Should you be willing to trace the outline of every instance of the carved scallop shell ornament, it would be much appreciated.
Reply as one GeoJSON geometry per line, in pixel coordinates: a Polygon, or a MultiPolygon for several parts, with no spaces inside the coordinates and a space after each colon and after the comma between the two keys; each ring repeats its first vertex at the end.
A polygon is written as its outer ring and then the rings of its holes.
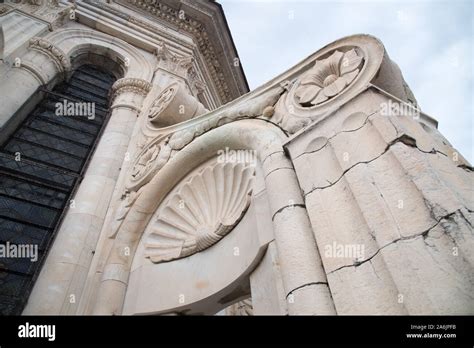
{"type": "Polygon", "coordinates": [[[152,232],[145,238],[145,257],[156,263],[182,258],[204,250],[216,243],[232,230],[243,216],[249,206],[255,172],[254,166],[243,163],[232,163],[228,162],[206,167],[190,177],[166,202],[153,224],[152,232]]]}

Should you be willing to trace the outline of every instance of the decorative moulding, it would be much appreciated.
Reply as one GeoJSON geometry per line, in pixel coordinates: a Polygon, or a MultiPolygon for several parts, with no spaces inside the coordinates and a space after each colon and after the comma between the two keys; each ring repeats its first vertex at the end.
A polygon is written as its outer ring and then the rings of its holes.
{"type": "Polygon", "coordinates": [[[269,89],[261,90],[258,92],[248,94],[225,106],[213,111],[177,125],[168,131],[170,138],[169,144],[173,150],[179,150],[189,144],[192,140],[209,131],[222,125],[242,119],[260,117],[266,115],[270,116],[273,115],[273,109],[275,104],[281,96],[283,89],[277,85],[269,89]]]}
{"type": "MultiPolygon", "coordinates": [[[[251,96],[244,103],[234,102],[230,105],[172,126],[163,128],[157,128],[152,125],[148,116],[156,113],[160,114],[164,111],[157,105],[154,113],[153,108],[145,109],[144,121],[146,126],[142,128],[142,142],[139,146],[141,150],[134,161],[126,182],[122,196],[114,215],[113,225],[109,237],[114,238],[134,203],[146,186],[161,169],[165,166],[175,153],[190,143],[195,138],[210,130],[225,124],[241,119],[261,116],[270,112],[283,91],[282,87],[276,87],[251,96]]],[[[165,89],[161,94],[171,95],[165,89]]],[[[164,98],[165,103],[171,103],[168,98],[164,98]]],[[[177,83],[168,87],[181,85],[177,83]]]]}
{"type": "MultiPolygon", "coordinates": [[[[135,11],[140,10],[144,12],[179,28],[180,31],[184,31],[194,37],[197,46],[202,55],[204,63],[208,71],[216,92],[218,93],[221,104],[227,103],[244,93],[248,91],[248,87],[243,76],[229,81],[229,71],[225,71],[224,66],[229,63],[224,61],[224,56],[217,53],[220,50],[215,47],[216,40],[213,40],[214,33],[208,33],[205,25],[198,20],[187,16],[179,16],[179,10],[158,1],[118,0],[113,1],[121,6],[127,7],[135,11]]],[[[149,22],[128,14],[102,1],[94,0],[87,0],[86,3],[119,17],[133,24],[154,32],[158,31],[157,26],[151,25],[149,22]]],[[[233,65],[229,68],[232,76],[237,75],[232,72],[233,65]]],[[[197,87],[202,86],[202,83],[196,82],[197,87]]],[[[78,4],[79,7],[83,5],[78,4]]]]}
{"type": "Polygon", "coordinates": [[[71,64],[69,59],[67,55],[59,48],[49,41],[45,39],[39,37],[35,37],[30,39],[29,46],[31,49],[35,49],[47,55],[53,61],[57,68],[61,72],[68,72],[71,68],[71,64]]]}
{"type": "MultiPolygon", "coordinates": [[[[156,148],[151,149],[147,146],[142,151],[137,160],[141,167],[135,167],[135,176],[128,181],[126,193],[137,190],[151,180],[176,152],[181,150],[196,138],[213,129],[234,121],[251,118],[262,118],[278,125],[289,134],[293,134],[310,123],[329,115],[375,83],[392,78],[400,80],[401,74],[382,72],[382,66],[391,67],[393,63],[389,59],[381,42],[370,35],[355,35],[338,40],[328,45],[288,71],[257,89],[217,109],[199,116],[186,114],[181,115],[175,111],[186,102],[180,102],[178,90],[169,90],[172,84],[154,99],[150,99],[149,107],[145,109],[142,119],[144,123],[143,131],[146,144],[152,139],[153,144],[162,144],[158,153],[156,148]]],[[[189,96],[187,92],[181,95],[189,96]]],[[[188,111],[194,108],[184,108],[188,111]]],[[[173,85],[181,88],[180,84],[173,85]]]]}
{"type": "Polygon", "coordinates": [[[188,72],[192,69],[192,65],[194,60],[192,56],[185,56],[181,57],[171,52],[168,47],[165,43],[161,43],[155,52],[156,57],[158,62],[157,66],[155,70],[161,68],[167,71],[174,73],[179,76],[186,78],[188,74],[188,72]]]}
{"type": "Polygon", "coordinates": [[[142,0],[125,0],[121,3],[127,3],[136,8],[140,8],[148,13],[161,19],[180,29],[185,31],[194,36],[197,44],[201,52],[205,59],[206,64],[223,105],[236,97],[232,95],[231,89],[227,80],[229,79],[224,72],[222,57],[219,56],[218,51],[211,39],[211,34],[207,32],[206,27],[200,20],[184,15],[180,15],[180,10],[158,1],[150,0],[140,1],[142,0]]]}
{"type": "Polygon", "coordinates": [[[249,164],[227,162],[205,167],[195,174],[184,180],[174,193],[158,208],[160,212],[156,220],[152,222],[152,232],[145,237],[145,257],[156,263],[182,258],[204,250],[216,243],[232,230],[235,225],[239,222],[249,206],[255,172],[255,168],[249,164]]]}
{"type": "Polygon", "coordinates": [[[166,44],[162,42],[158,47],[155,53],[158,63],[155,70],[162,69],[168,72],[170,72],[182,78],[185,82],[189,83],[190,89],[193,91],[194,95],[198,95],[204,92],[207,86],[199,77],[197,72],[193,67],[194,59],[192,56],[179,56],[170,51],[170,50],[166,44]]]}
{"type": "MultiPolygon", "coordinates": [[[[61,3],[57,0],[7,0],[6,3],[18,11],[22,12],[42,21],[47,22],[50,30],[54,30],[60,27],[72,17],[71,14],[75,7],[75,4],[67,4],[61,3]]],[[[2,10],[0,6],[0,14],[2,14],[2,10]]]]}
{"type": "Polygon", "coordinates": [[[168,143],[168,139],[163,139],[162,137],[158,137],[146,145],[144,144],[141,150],[135,159],[128,174],[123,192],[117,207],[114,213],[114,218],[111,225],[112,227],[109,234],[109,238],[114,238],[130,209],[142,192],[142,188],[146,185],[171,158],[171,149],[168,143]]]}
{"type": "Polygon", "coordinates": [[[12,9],[11,7],[4,4],[0,4],[0,15],[3,15],[12,9]]]}

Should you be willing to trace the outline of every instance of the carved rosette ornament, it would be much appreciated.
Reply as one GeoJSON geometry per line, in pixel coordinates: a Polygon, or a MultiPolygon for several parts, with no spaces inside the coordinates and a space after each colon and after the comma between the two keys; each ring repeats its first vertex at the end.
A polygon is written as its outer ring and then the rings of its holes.
{"type": "Polygon", "coordinates": [[[308,107],[321,104],[343,92],[354,80],[358,75],[364,60],[362,56],[361,57],[354,48],[344,53],[336,49],[328,58],[317,60],[312,68],[301,77],[298,87],[295,92],[295,96],[300,105],[308,107]]]}
{"type": "MultiPolygon", "coordinates": [[[[289,134],[293,134],[317,120],[327,117],[368,88],[372,84],[379,85],[389,90],[394,79],[400,79],[401,75],[393,69],[393,64],[388,57],[382,44],[378,39],[368,35],[354,35],[334,42],[314,54],[279,81],[280,86],[286,90],[275,107],[275,111],[270,120],[277,124],[289,134]]],[[[401,98],[405,99],[404,94],[392,91],[401,98]]]]}
{"type": "Polygon", "coordinates": [[[216,243],[232,230],[245,214],[250,202],[255,172],[255,168],[249,164],[228,162],[206,167],[184,181],[159,209],[157,217],[153,223],[151,232],[144,239],[145,257],[156,263],[183,258],[206,249],[216,243]]]}

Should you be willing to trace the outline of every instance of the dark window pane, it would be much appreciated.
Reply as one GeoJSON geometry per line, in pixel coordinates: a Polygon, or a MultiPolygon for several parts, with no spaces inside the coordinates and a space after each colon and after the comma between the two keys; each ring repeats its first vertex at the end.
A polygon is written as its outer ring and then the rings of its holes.
{"type": "Polygon", "coordinates": [[[71,189],[75,182],[77,177],[74,173],[68,172],[51,167],[50,167],[24,159],[20,161],[16,161],[14,157],[10,154],[2,153],[0,151],[0,171],[4,171],[16,176],[28,179],[37,180],[46,184],[55,185],[59,184],[64,187],[71,189]]]}
{"type": "Polygon", "coordinates": [[[80,180],[80,175],[107,117],[108,93],[115,79],[112,75],[92,66],[79,67],[69,80],[59,85],[51,92],[45,90],[45,97],[21,125],[2,146],[0,150],[0,247],[26,252],[18,257],[0,258],[0,315],[21,314],[36,277],[60,222],[60,217],[66,207],[75,186],[80,180]],[[68,112],[57,115],[57,111],[64,106],[73,111],[71,116],[68,112]],[[92,111],[94,117],[89,117],[92,111]]]}
{"type": "Polygon", "coordinates": [[[88,147],[86,146],[78,145],[66,140],[61,139],[57,137],[33,130],[25,127],[16,133],[16,138],[41,145],[49,148],[54,149],[65,152],[72,155],[83,158],[87,155],[88,151],[88,147]]]}
{"type": "Polygon", "coordinates": [[[40,226],[49,227],[53,227],[57,217],[59,216],[59,211],[54,209],[48,208],[9,197],[4,196],[0,196],[0,216],[15,219],[24,222],[29,222],[40,226]]]}
{"type": "Polygon", "coordinates": [[[34,118],[27,124],[30,128],[34,129],[73,141],[77,143],[82,144],[88,146],[92,144],[95,138],[91,135],[83,132],[79,132],[70,128],[55,124],[56,123],[47,122],[39,118],[34,118]]]}
{"type": "Polygon", "coordinates": [[[12,197],[16,197],[33,202],[46,205],[55,208],[62,208],[67,197],[66,193],[53,189],[48,188],[44,186],[39,186],[27,181],[20,180],[0,174],[0,194],[12,197]]]}
{"type": "Polygon", "coordinates": [[[82,165],[82,160],[67,154],[42,147],[17,139],[13,139],[5,146],[5,150],[13,154],[19,153],[23,156],[44,163],[56,166],[75,172],[79,172],[82,165]]]}
{"type": "Polygon", "coordinates": [[[0,243],[6,243],[7,241],[16,244],[34,244],[38,245],[38,250],[43,250],[46,248],[49,238],[51,234],[51,230],[34,226],[16,221],[10,220],[0,217],[0,243]]]}

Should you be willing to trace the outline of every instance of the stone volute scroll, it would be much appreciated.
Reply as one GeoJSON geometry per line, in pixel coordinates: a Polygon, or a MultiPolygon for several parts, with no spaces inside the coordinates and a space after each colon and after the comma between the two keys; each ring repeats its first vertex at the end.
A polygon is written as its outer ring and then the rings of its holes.
{"type": "Polygon", "coordinates": [[[244,215],[249,205],[254,180],[255,168],[251,164],[227,162],[204,167],[196,173],[183,180],[176,192],[169,197],[165,202],[152,226],[152,232],[145,238],[145,257],[156,263],[186,257],[206,249],[216,243],[231,231],[244,215]]]}
{"type": "Polygon", "coordinates": [[[278,124],[290,134],[294,134],[314,121],[321,119],[329,115],[367,89],[371,84],[379,87],[405,102],[416,105],[413,95],[395,63],[390,60],[382,43],[377,39],[369,35],[355,35],[338,40],[320,50],[300,65],[300,69],[292,74],[288,74],[286,82],[281,80],[281,84],[286,90],[276,106],[272,121],[278,124]]]}
{"type": "Polygon", "coordinates": [[[191,119],[208,111],[195,97],[188,93],[184,85],[178,82],[174,82],[164,89],[153,102],[147,112],[147,123],[154,128],[160,128],[170,126],[191,119]]]}

